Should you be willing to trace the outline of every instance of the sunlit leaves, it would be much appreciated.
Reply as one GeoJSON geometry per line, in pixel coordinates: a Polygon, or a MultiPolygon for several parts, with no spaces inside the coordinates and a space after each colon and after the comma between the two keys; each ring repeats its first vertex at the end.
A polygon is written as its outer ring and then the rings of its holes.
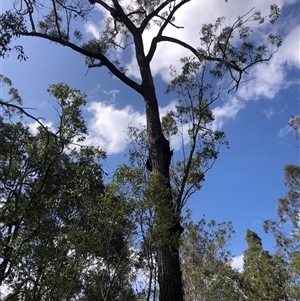
{"type": "Polygon", "coordinates": [[[173,111],[171,111],[162,117],[162,122],[161,120],[163,130],[166,136],[169,137],[170,137],[177,134],[178,130],[178,127],[176,122],[175,115],[173,111]]]}
{"type": "Polygon", "coordinates": [[[239,16],[235,22],[231,25],[227,25],[225,18],[218,18],[214,24],[210,23],[202,26],[200,39],[201,45],[198,50],[198,55],[201,62],[206,61],[211,62],[211,67],[210,71],[211,75],[221,79],[229,71],[231,78],[235,84],[234,88],[238,88],[243,74],[248,72],[245,71],[254,64],[269,60],[282,44],[281,36],[270,33],[268,38],[270,45],[261,42],[259,38],[253,34],[253,29],[246,24],[255,20],[259,25],[263,23],[268,19],[273,25],[276,21],[280,12],[278,6],[272,4],[269,16],[262,16],[261,12],[251,10],[242,16],[239,16]]]}
{"type": "MultiPolygon", "coordinates": [[[[74,299],[89,300],[90,296],[96,299],[132,300],[134,294],[129,280],[131,269],[129,258],[129,243],[135,226],[130,217],[133,206],[117,195],[113,185],[105,186],[103,182],[103,172],[101,162],[105,157],[105,152],[95,147],[74,147],[72,138],[86,133],[86,129],[81,113],[81,108],[85,103],[84,95],[78,90],[69,88],[66,84],[51,85],[48,91],[56,100],[58,105],[59,122],[56,128],[39,127],[34,135],[22,122],[5,122],[0,119],[0,195],[1,205],[0,220],[1,224],[0,237],[0,285],[10,289],[19,299],[60,300],[74,299]]],[[[12,84],[9,79],[1,76],[2,82],[12,84]]]]}
{"type": "Polygon", "coordinates": [[[43,34],[46,34],[50,36],[60,38],[64,40],[69,40],[69,35],[67,31],[63,29],[62,28],[62,24],[63,20],[56,10],[52,10],[44,19],[43,21],[39,21],[38,24],[39,32],[43,34]]]}
{"type": "Polygon", "coordinates": [[[71,89],[68,85],[60,83],[61,84],[51,85],[48,90],[49,94],[54,96],[58,101],[61,110],[60,115],[60,128],[62,131],[62,138],[70,141],[76,137],[77,141],[81,141],[84,140],[84,135],[87,131],[83,118],[81,114],[81,107],[86,103],[85,99],[85,95],[76,89],[71,89]]]}
{"type": "Polygon", "coordinates": [[[196,191],[200,189],[206,172],[210,169],[219,155],[219,150],[221,145],[228,146],[224,132],[213,130],[212,125],[214,118],[211,108],[211,106],[219,97],[221,93],[221,87],[214,86],[214,81],[218,80],[218,75],[213,76],[211,68],[207,67],[205,62],[200,62],[193,58],[181,58],[182,68],[181,73],[177,73],[175,69],[171,69],[171,74],[173,78],[167,88],[167,93],[175,92],[177,95],[177,102],[174,109],[168,113],[162,119],[163,128],[167,136],[172,138],[173,135],[181,136],[182,146],[184,158],[176,162],[170,169],[173,192],[178,208],[182,208],[192,194],[196,191]]]}
{"type": "Polygon", "coordinates": [[[196,224],[189,222],[185,225],[186,231],[183,235],[183,241],[181,247],[181,254],[184,286],[186,294],[186,300],[224,300],[229,301],[236,300],[240,301],[245,299],[240,286],[241,278],[239,273],[231,268],[229,262],[232,254],[228,251],[227,247],[235,234],[231,223],[218,223],[213,220],[208,222],[204,217],[196,224]]]}
{"type": "MultiPolygon", "coordinates": [[[[22,99],[20,95],[19,94],[18,89],[17,89],[12,85],[12,81],[8,78],[0,74],[0,83],[1,89],[3,89],[7,88],[7,94],[10,98],[8,100],[4,100],[0,99],[1,103],[0,104],[2,107],[4,111],[8,113],[7,109],[9,108],[5,107],[5,103],[10,103],[22,105],[22,99]]],[[[11,110],[13,111],[12,107],[11,110]]]]}

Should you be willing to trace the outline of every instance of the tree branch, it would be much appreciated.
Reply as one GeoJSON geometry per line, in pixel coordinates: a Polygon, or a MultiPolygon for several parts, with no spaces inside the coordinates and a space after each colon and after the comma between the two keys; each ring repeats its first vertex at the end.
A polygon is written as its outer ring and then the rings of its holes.
{"type": "Polygon", "coordinates": [[[151,47],[147,56],[150,62],[154,54],[156,47],[156,45],[160,42],[166,41],[167,42],[171,42],[179,45],[191,51],[198,59],[203,60],[223,62],[223,59],[216,57],[206,56],[202,54],[200,54],[198,50],[190,45],[178,39],[172,37],[164,36],[158,36],[153,39],[154,40],[156,40],[151,47]]]}
{"type": "Polygon", "coordinates": [[[102,65],[106,66],[112,74],[113,74],[119,79],[134,90],[140,94],[142,94],[142,87],[134,81],[132,80],[123,73],[117,68],[115,66],[107,57],[100,53],[96,53],[91,51],[86,50],[70,42],[57,37],[51,36],[47,34],[35,32],[20,32],[19,34],[22,36],[26,36],[39,37],[55,42],[68,47],[81,54],[85,55],[85,56],[97,59],[101,61],[102,65]]]}
{"type": "Polygon", "coordinates": [[[18,110],[28,117],[34,120],[47,132],[48,132],[48,129],[44,126],[42,122],[40,122],[39,118],[37,118],[30,114],[25,111],[25,109],[20,106],[14,104],[8,103],[4,101],[0,100],[0,104],[1,106],[10,107],[14,109],[16,109],[18,110]]]}
{"type": "Polygon", "coordinates": [[[37,31],[35,30],[35,26],[32,15],[33,13],[33,6],[30,2],[30,6],[29,3],[27,0],[24,0],[25,3],[27,7],[29,16],[30,22],[32,29],[33,32],[37,31]]]}
{"type": "Polygon", "coordinates": [[[184,0],[182,1],[174,7],[164,22],[159,31],[157,35],[157,37],[163,36],[162,35],[162,34],[166,27],[170,22],[170,21],[174,15],[177,10],[182,6],[188,2],[192,0],[184,0]]]}
{"type": "Polygon", "coordinates": [[[114,0],[112,1],[114,6],[114,7],[109,6],[108,4],[101,0],[94,0],[89,2],[93,3],[97,3],[106,9],[116,21],[123,23],[132,34],[134,35],[134,34],[137,30],[136,26],[133,23],[128,17],[125,13],[123,9],[120,5],[118,1],[114,0]]]}
{"type": "MultiPolygon", "coordinates": [[[[159,31],[157,35],[152,41],[150,49],[148,54],[147,57],[148,62],[151,62],[152,59],[154,54],[157,47],[157,43],[160,42],[160,37],[162,37],[162,34],[167,25],[169,24],[176,11],[182,6],[191,0],[184,0],[174,7],[168,16],[165,20],[159,31]]],[[[155,15],[152,16],[152,17],[153,18],[155,15]]],[[[155,14],[158,15],[158,13],[155,14]]],[[[148,23],[150,21],[149,19],[148,23]]]]}
{"type": "Polygon", "coordinates": [[[229,92],[234,88],[238,89],[243,73],[247,73],[246,70],[256,64],[269,61],[272,57],[278,50],[278,49],[271,53],[270,53],[269,57],[254,60],[247,65],[243,68],[240,68],[234,61],[219,57],[206,55],[200,52],[196,49],[190,45],[178,39],[172,37],[164,36],[158,36],[153,39],[153,41],[147,57],[150,62],[156,50],[156,45],[160,42],[166,41],[167,42],[171,42],[181,46],[191,51],[200,61],[204,60],[209,61],[219,62],[225,64],[228,68],[230,72],[231,77],[235,83],[236,83],[234,87],[229,90],[229,92]],[[233,69],[239,73],[237,78],[233,75],[231,71],[233,69]]]}
{"type": "Polygon", "coordinates": [[[59,22],[58,18],[59,18],[56,7],[55,1],[53,0],[52,1],[53,5],[53,9],[55,16],[55,22],[59,36],[62,37],[60,29],[59,22]]]}
{"type": "MultiPolygon", "coordinates": [[[[143,32],[148,25],[151,20],[156,16],[158,16],[159,12],[172,2],[176,1],[174,0],[167,0],[169,1],[165,1],[152,12],[147,16],[146,16],[141,25],[140,28],[141,33],[143,33],[143,32]]],[[[184,0],[180,3],[185,4],[187,2],[191,1],[189,0],[184,0]]],[[[174,13],[171,12],[172,15],[174,15],[174,13]]]]}

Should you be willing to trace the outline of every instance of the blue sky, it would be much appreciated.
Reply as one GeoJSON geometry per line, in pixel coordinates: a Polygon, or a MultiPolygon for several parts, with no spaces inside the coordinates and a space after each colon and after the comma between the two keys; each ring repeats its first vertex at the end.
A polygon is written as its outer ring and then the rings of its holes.
{"type": "MultiPolygon", "coordinates": [[[[192,197],[187,207],[193,210],[193,218],[196,222],[204,214],[210,219],[221,221],[232,221],[238,236],[233,240],[231,248],[235,255],[240,256],[246,247],[245,238],[246,228],[255,231],[262,237],[265,248],[272,250],[273,242],[271,235],[264,234],[262,228],[263,219],[276,218],[277,199],[285,195],[283,168],[286,163],[299,164],[299,146],[292,131],[287,125],[292,115],[299,115],[299,92],[300,51],[299,46],[300,32],[299,17],[300,13],[299,0],[251,0],[247,1],[231,0],[227,2],[220,0],[193,0],[176,15],[178,24],[184,26],[184,29],[169,28],[168,33],[196,46],[199,40],[199,31],[202,24],[215,21],[217,17],[226,16],[228,24],[232,24],[238,15],[242,15],[254,7],[267,15],[270,4],[277,3],[282,9],[282,14],[277,24],[272,29],[267,23],[259,28],[253,26],[253,32],[259,40],[272,30],[281,34],[283,39],[283,45],[270,62],[250,69],[251,80],[241,85],[239,91],[224,95],[215,105],[216,126],[225,132],[230,145],[229,149],[222,148],[220,157],[208,175],[202,189],[192,197]]],[[[88,70],[84,63],[84,57],[67,48],[36,38],[22,38],[15,42],[22,44],[29,59],[25,62],[18,62],[13,52],[8,58],[1,59],[1,73],[11,78],[24,100],[24,106],[35,108],[29,112],[36,116],[45,118],[45,122],[55,122],[54,102],[46,91],[50,84],[63,82],[86,93],[88,104],[84,112],[90,135],[87,141],[105,148],[109,156],[103,167],[111,175],[118,164],[124,162],[127,144],[124,131],[129,123],[138,126],[145,123],[144,104],[140,96],[116,79],[108,75],[104,68],[95,68],[88,70]]],[[[169,65],[179,68],[179,58],[189,54],[183,49],[165,43],[159,46],[152,65],[162,115],[172,106],[173,96],[163,94],[166,83],[169,79],[169,65]]],[[[98,9],[91,20],[78,24],[87,39],[101,35],[103,13],[98,9]]],[[[130,50],[123,57],[121,53],[113,53],[128,67],[130,76],[138,81],[138,72],[130,50]]],[[[0,7],[3,12],[10,7],[12,1],[2,1],[0,7]]],[[[154,30],[144,36],[146,48],[154,30]]],[[[181,156],[179,150],[175,156],[181,156]]]]}

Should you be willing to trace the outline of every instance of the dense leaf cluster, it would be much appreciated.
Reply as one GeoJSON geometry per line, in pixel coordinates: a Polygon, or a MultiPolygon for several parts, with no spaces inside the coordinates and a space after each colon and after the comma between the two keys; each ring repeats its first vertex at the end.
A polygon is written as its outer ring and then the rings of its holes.
{"type": "MultiPolygon", "coordinates": [[[[62,84],[50,86],[49,91],[56,99],[60,109],[58,127],[52,128],[39,126],[33,132],[25,122],[13,122],[1,116],[0,123],[0,201],[1,205],[0,218],[1,231],[0,236],[0,283],[3,300],[69,300],[73,298],[80,300],[93,300],[97,299],[114,300],[131,300],[132,290],[128,276],[130,272],[128,238],[134,227],[128,218],[131,210],[122,199],[114,195],[114,190],[104,185],[101,161],[106,157],[102,150],[92,147],[75,147],[74,143],[82,141],[86,131],[80,108],[85,102],[84,97],[79,91],[62,84]]],[[[2,105],[9,111],[11,103],[2,101],[2,105]]],[[[20,106],[19,113],[23,113],[20,106]]],[[[11,111],[10,117],[15,113],[11,111]]]]}

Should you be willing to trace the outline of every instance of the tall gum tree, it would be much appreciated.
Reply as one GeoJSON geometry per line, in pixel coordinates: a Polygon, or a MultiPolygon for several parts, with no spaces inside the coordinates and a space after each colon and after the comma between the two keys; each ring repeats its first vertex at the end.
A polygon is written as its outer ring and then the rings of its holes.
{"type": "MultiPolygon", "coordinates": [[[[255,40],[251,40],[251,31],[247,24],[251,21],[257,21],[260,25],[266,19],[259,12],[251,11],[240,17],[230,26],[226,25],[223,18],[218,18],[215,24],[206,24],[202,27],[199,47],[195,48],[181,40],[174,37],[165,35],[165,29],[170,26],[181,29],[175,22],[175,15],[178,10],[194,0],[166,0],[146,1],[138,0],[132,1],[112,0],[108,1],[96,0],[12,0],[12,8],[1,15],[0,20],[0,27],[1,45],[0,56],[5,56],[7,52],[13,50],[17,51],[19,59],[27,59],[21,45],[11,47],[11,40],[17,36],[39,37],[70,48],[86,57],[86,62],[89,67],[105,67],[115,76],[138,93],[144,101],[146,110],[146,126],[149,156],[154,174],[158,174],[164,178],[163,185],[167,191],[170,187],[170,179],[169,168],[172,154],[168,140],[164,136],[161,124],[158,106],[158,101],[150,65],[159,43],[173,43],[187,49],[203,65],[210,64],[213,76],[221,76],[228,73],[231,83],[228,90],[233,90],[238,88],[243,76],[251,66],[270,60],[282,42],[279,37],[272,34],[268,36],[270,44],[275,47],[271,51],[266,44],[255,45],[255,40]],[[102,20],[104,11],[108,12],[109,16],[105,21],[105,28],[100,38],[82,42],[83,35],[78,29],[71,33],[71,23],[81,18],[86,22],[92,12],[102,20]],[[117,48],[125,50],[127,46],[134,44],[135,58],[139,69],[141,81],[137,81],[126,75],[126,70],[121,66],[119,61],[110,59],[110,52],[117,48]],[[144,41],[144,33],[155,25],[158,31],[151,41],[149,50],[145,52],[144,41]],[[77,42],[71,42],[74,36],[77,42]],[[95,9],[97,5],[101,10],[95,9]]],[[[179,301],[183,300],[183,296],[178,247],[170,246],[167,240],[158,246],[157,256],[160,297],[161,301],[169,300],[179,301]]],[[[164,206],[174,211],[172,224],[178,224],[178,216],[180,212],[171,194],[166,193],[163,198],[164,206]]],[[[268,18],[273,24],[279,16],[278,8],[273,5],[268,18]]],[[[167,235],[179,237],[178,227],[170,227],[167,235]]],[[[156,201],[154,197],[154,206],[156,201]]]]}

